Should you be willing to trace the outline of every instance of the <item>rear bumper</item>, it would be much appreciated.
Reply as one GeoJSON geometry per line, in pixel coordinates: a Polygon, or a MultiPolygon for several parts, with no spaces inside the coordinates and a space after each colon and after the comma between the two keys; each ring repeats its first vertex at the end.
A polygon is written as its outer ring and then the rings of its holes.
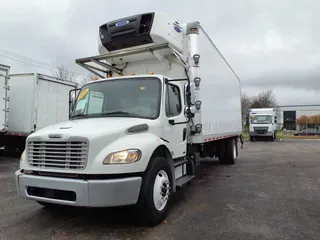
{"type": "Polygon", "coordinates": [[[272,137],[273,136],[273,132],[268,132],[260,134],[260,133],[255,132],[251,132],[248,134],[252,137],[265,137],[263,136],[268,137],[272,137]]]}
{"type": "Polygon", "coordinates": [[[131,177],[118,179],[96,180],[89,180],[71,179],[51,177],[46,177],[23,174],[20,170],[15,172],[16,185],[18,193],[21,197],[32,200],[64,205],[88,207],[110,207],[130,205],[136,204],[139,196],[142,179],[141,177],[131,177]]]}

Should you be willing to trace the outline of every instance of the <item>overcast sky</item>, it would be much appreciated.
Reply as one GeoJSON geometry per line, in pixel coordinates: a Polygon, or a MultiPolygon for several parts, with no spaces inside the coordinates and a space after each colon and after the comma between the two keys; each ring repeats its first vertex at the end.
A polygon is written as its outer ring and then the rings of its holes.
{"type": "Polygon", "coordinates": [[[319,27],[320,15],[316,16],[320,5],[320,0],[223,0],[190,1],[186,0],[155,0],[151,1],[143,0],[131,1],[87,0],[0,0],[0,64],[11,65],[11,73],[24,72],[30,72],[51,73],[49,70],[26,64],[3,57],[14,57],[3,50],[8,51],[46,63],[54,67],[61,63],[79,75],[87,75],[87,72],[75,64],[74,59],[98,54],[97,39],[98,27],[102,24],[115,19],[149,11],[157,11],[166,13],[181,22],[198,20],[203,26],[222,53],[240,77],[243,90],[250,95],[264,89],[274,89],[279,104],[320,104],[320,32],[319,27]]]}

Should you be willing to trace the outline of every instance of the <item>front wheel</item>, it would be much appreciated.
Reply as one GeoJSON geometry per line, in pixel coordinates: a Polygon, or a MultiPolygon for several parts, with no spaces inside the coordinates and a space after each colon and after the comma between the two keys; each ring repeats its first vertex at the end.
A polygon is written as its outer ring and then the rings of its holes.
{"type": "Polygon", "coordinates": [[[169,199],[171,191],[172,183],[172,171],[169,163],[166,158],[160,157],[156,157],[152,159],[148,167],[144,176],[143,177],[143,181],[138,204],[140,212],[141,211],[144,223],[150,226],[154,226],[159,224],[164,220],[166,216],[168,211],[169,199]]]}

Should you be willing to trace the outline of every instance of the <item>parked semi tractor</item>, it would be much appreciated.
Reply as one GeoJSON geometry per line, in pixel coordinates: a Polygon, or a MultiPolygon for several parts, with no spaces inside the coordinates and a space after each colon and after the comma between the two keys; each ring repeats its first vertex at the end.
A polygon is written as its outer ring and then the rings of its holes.
{"type": "Polygon", "coordinates": [[[25,143],[27,136],[43,127],[68,120],[69,114],[69,91],[76,88],[76,84],[72,82],[62,81],[53,77],[36,73],[25,73],[21,74],[10,74],[8,78],[11,87],[7,87],[10,96],[6,98],[7,107],[5,112],[7,116],[6,132],[0,138],[1,145],[4,146],[5,151],[12,153],[19,149],[22,153],[25,148],[25,143]]]}
{"type": "MultiPolygon", "coordinates": [[[[239,152],[238,146],[242,139],[240,88],[240,80],[199,23],[195,22],[180,24],[159,13],[146,13],[120,19],[101,25],[99,29],[99,55],[75,60],[77,63],[101,78],[86,84],[78,91],[76,101],[70,100],[71,113],[69,121],[48,126],[28,136],[25,150],[21,157],[20,168],[15,174],[18,192],[24,198],[36,201],[45,206],[65,205],[91,207],[109,207],[129,205],[137,205],[139,213],[148,224],[153,225],[160,223],[166,216],[171,195],[194,178],[197,173],[196,168],[200,163],[200,158],[217,157],[221,164],[234,164],[239,152]]],[[[70,97],[76,92],[72,91],[70,97]]]]}
{"type": "Polygon", "coordinates": [[[256,108],[254,109],[249,109],[249,127],[250,141],[252,141],[256,138],[266,137],[272,140],[276,139],[277,126],[277,122],[276,109],[274,108],[256,108]]]}

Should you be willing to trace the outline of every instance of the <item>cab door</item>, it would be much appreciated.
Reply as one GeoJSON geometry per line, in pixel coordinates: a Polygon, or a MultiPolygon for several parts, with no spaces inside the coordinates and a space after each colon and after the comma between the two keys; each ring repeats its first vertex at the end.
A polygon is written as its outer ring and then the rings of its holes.
{"type": "Polygon", "coordinates": [[[187,122],[186,124],[187,119],[184,114],[184,88],[182,85],[178,85],[171,83],[167,83],[165,86],[165,114],[166,120],[164,124],[164,134],[163,138],[168,141],[168,142],[172,156],[175,158],[181,157],[186,155],[187,137],[187,122]]]}

